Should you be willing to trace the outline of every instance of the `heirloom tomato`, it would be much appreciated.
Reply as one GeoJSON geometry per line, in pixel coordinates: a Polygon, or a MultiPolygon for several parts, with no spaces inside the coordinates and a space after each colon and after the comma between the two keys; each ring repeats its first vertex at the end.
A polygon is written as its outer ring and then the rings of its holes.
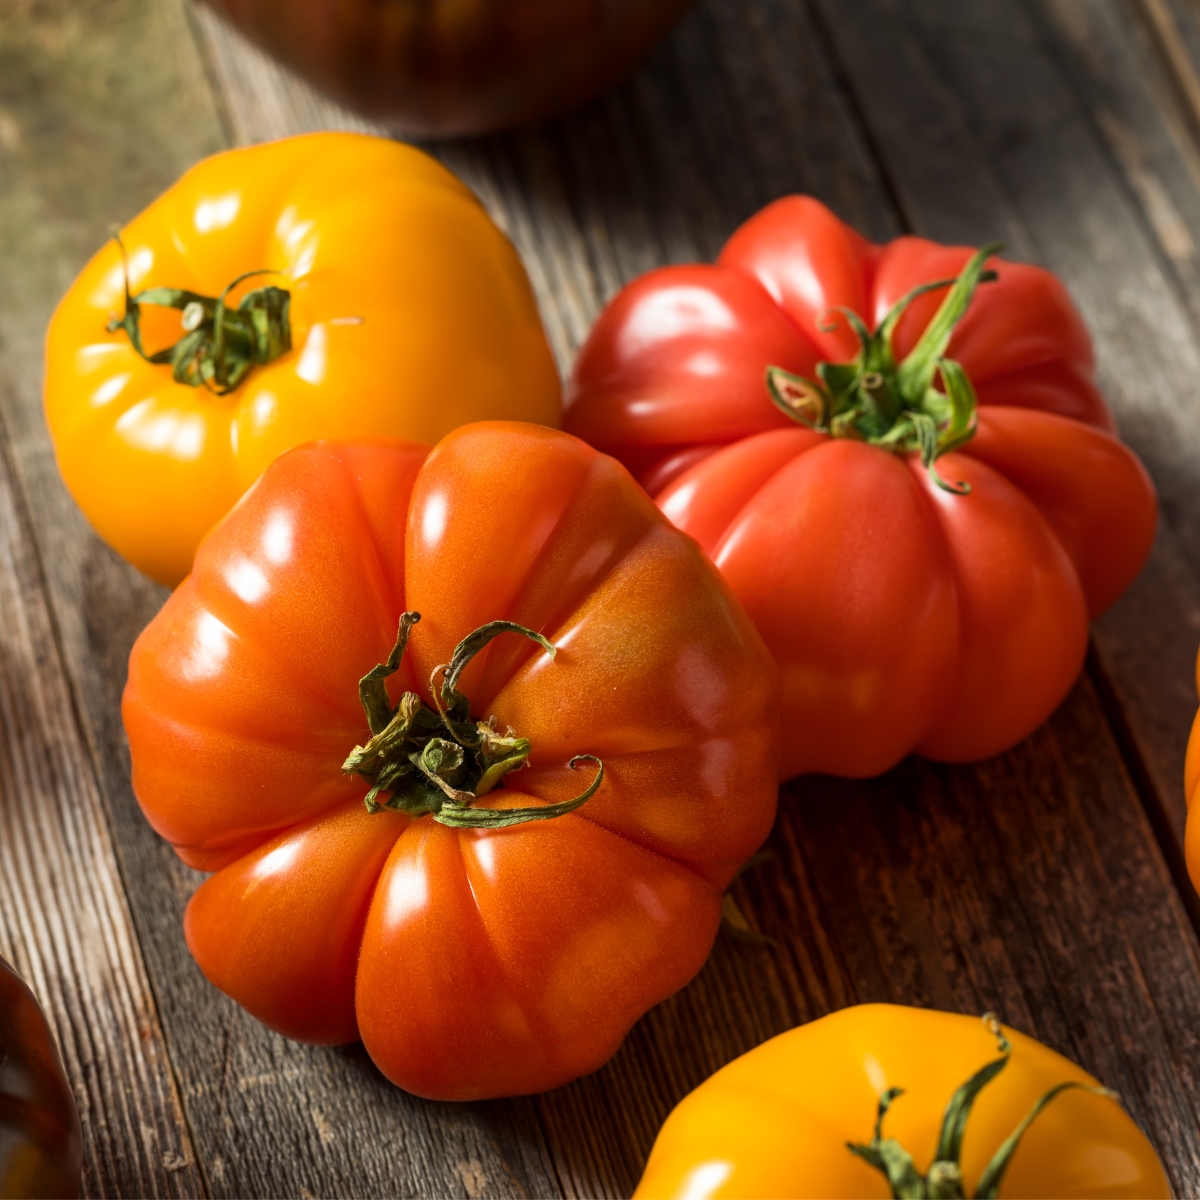
{"type": "Polygon", "coordinates": [[[401,133],[417,136],[445,136],[481,132],[547,117],[596,96],[627,75],[696,0],[387,0],[207,0],[258,43],[345,104],[382,120],[401,133]]]}
{"type": "Polygon", "coordinates": [[[1060,702],[1082,667],[1089,619],[1105,609],[1133,579],[1149,552],[1158,515],[1152,483],[1135,456],[1120,443],[1096,383],[1089,337],[1063,286],[1045,270],[907,236],[881,247],[867,242],[813,199],[791,196],[769,206],[734,233],[715,264],[663,268],[634,281],[604,310],[580,355],[568,388],[565,428],[628,464],[673,522],[701,542],[748,610],[781,668],[781,777],[813,770],[860,777],[881,773],[913,750],[947,762],[997,754],[1030,733],[1060,702]]]}
{"type": "Polygon", "coordinates": [[[316,443],[282,456],[199,548],[194,570],[134,645],[124,703],[136,794],[149,820],[188,864],[216,872],[193,896],[185,916],[188,944],[206,976],[260,1019],[290,1037],[323,1044],[362,1039],[379,1068],[398,1085],[424,1096],[462,1099],[542,1091],[602,1065],[643,1011],[684,985],[704,962],[718,927],[723,889],[769,831],[775,808],[776,668],[749,620],[696,544],[673,529],[621,466],[568,435],[533,425],[487,421],[457,430],[436,446],[316,443]]]}
{"type": "MultiPolygon", "coordinates": [[[[1194,886],[1200,891],[1200,806],[1196,803],[1200,794],[1200,710],[1194,719],[1187,746],[1185,768],[1185,796],[1187,807],[1187,816],[1185,834],[1185,854],[1188,872],[1194,886]]],[[[1197,687],[1200,691],[1200,656],[1196,664],[1197,687]]]]}
{"type": "Polygon", "coordinates": [[[188,572],[199,540],[282,450],[316,438],[397,437],[432,442],[460,424],[490,416],[560,424],[560,384],[526,275],[514,249],[466,186],[425,154],[382,138],[324,132],[220,154],[193,168],[93,258],[62,301],[48,329],[45,410],[65,483],[102,538],[154,579],[173,586],[188,572]]]}
{"type": "Polygon", "coordinates": [[[1000,1026],[991,1013],[983,1018],[882,1004],[849,1007],[772,1039],[724,1067],[678,1104],[661,1129],[635,1196],[694,1200],[746,1198],[981,1197],[1170,1197],[1169,1185],[1154,1149],[1114,1096],[1075,1064],[1029,1037],[1000,1026]],[[998,1041],[999,1057],[987,1058],[998,1041]]]}
{"type": "Polygon", "coordinates": [[[51,1030],[30,989],[5,960],[0,959],[0,1199],[78,1196],[82,1157],[82,1133],[77,1109],[51,1030]]]}

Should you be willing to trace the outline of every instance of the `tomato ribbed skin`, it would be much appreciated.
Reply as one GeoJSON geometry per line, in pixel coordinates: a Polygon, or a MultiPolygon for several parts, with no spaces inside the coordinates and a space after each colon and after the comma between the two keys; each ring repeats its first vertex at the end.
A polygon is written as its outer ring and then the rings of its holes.
{"type": "MultiPolygon", "coordinates": [[[[981,1066],[997,1057],[996,1042],[977,1017],[884,1004],[865,1004],[846,1008],[773,1038],[724,1067],[682,1100],[664,1122],[635,1195],[640,1198],[701,1197],[712,1200],[888,1197],[891,1193],[886,1176],[846,1150],[846,1142],[869,1143],[880,1093],[893,1086],[905,1089],[886,1113],[882,1132],[913,1155],[918,1172],[929,1170],[948,1100],[981,1066]]],[[[1028,1127],[1003,1177],[999,1193],[1006,1198],[1166,1197],[1172,1194],[1162,1166],[1148,1140],[1115,1099],[1074,1089],[1059,1094],[1028,1127]]],[[[981,1090],[967,1120],[961,1161],[964,1195],[973,1196],[985,1166],[1042,1094],[1066,1080],[1092,1088],[1098,1082],[1072,1062],[1029,1037],[1005,1027],[1013,1051],[1009,1063],[981,1090]]]]}
{"type": "MultiPolygon", "coordinates": [[[[311,439],[396,437],[431,443],[459,425],[484,418],[518,419],[556,426],[561,422],[560,385],[530,286],[515,250],[467,187],[430,157],[386,138],[322,132],[217,155],[196,166],[122,231],[131,291],[173,286],[215,298],[241,275],[264,269],[228,294],[231,307],[253,289],[271,285],[290,292],[291,350],[253,369],[228,396],[174,381],[171,364],[151,364],[137,354],[125,330],[106,331],[107,322],[125,311],[122,256],[114,241],[99,251],[69,290],[49,325],[44,408],[67,487],[103,539],[155,580],[174,586],[188,573],[198,541],[281,452],[311,439]]],[[[147,305],[142,310],[142,332],[147,352],[170,346],[184,333],[179,310],[147,305]]]]}
{"type": "MultiPolygon", "coordinates": [[[[1062,284],[1042,268],[991,260],[999,279],[979,285],[945,352],[968,372],[979,400],[975,437],[936,463],[946,481],[971,485],[963,496],[937,487],[917,457],[800,427],[772,404],[763,377],[769,365],[815,380],[819,363],[850,361],[859,341],[839,308],[854,310],[873,329],[914,287],[958,276],[973,252],[906,236],[882,247],[868,243],[813,199],[791,196],[768,207],[734,233],[714,266],[667,267],[634,280],[604,311],[583,348],[568,387],[565,428],[628,464],[676,526],[698,538],[749,611],[782,670],[781,778],[812,770],[856,777],[877,775],[914,750],[946,762],[980,759],[1010,747],[1048,717],[1077,677],[1086,649],[1088,619],[1106,609],[1132,581],[1149,553],[1158,515],[1153,486],[1136,457],[1120,443],[1095,381],[1091,341],[1062,284]]],[[[944,289],[918,296],[896,325],[893,346],[897,361],[911,352],[945,296],[944,289]]]]}
{"type": "Polygon", "coordinates": [[[601,1065],[641,1013],[686,983],[704,962],[716,932],[723,889],[769,831],[775,809],[777,670],[752,625],[700,548],[672,528],[621,466],[570,436],[536,426],[488,421],[458,429],[431,452],[411,444],[313,444],[283,456],[201,546],[194,571],[134,645],[124,703],[136,794],[148,818],[187,863],[215,872],[190,901],[185,925],[190,949],[210,979],[270,1026],[298,1039],[329,1044],[360,1038],[389,1079],[424,1096],[458,1100],[545,1090],[601,1065]],[[517,635],[500,636],[470,663],[458,684],[479,720],[492,715],[533,743],[529,765],[482,801],[492,808],[535,806],[576,797],[594,777],[594,765],[567,766],[581,752],[603,760],[604,782],[580,810],[499,830],[466,830],[363,805],[364,781],[340,771],[347,753],[368,735],[357,680],[388,655],[403,610],[422,613],[390,692],[414,691],[430,702],[427,680],[466,634],[494,619],[512,620],[542,633],[558,648],[555,657],[517,635]]]}

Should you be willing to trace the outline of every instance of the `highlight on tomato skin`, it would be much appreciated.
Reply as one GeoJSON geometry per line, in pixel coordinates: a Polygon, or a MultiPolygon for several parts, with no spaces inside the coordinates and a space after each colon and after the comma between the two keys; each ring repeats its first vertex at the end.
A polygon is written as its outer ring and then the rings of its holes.
{"type": "Polygon", "coordinates": [[[433,449],[407,442],[314,443],[283,454],[199,547],[194,570],[134,644],[123,705],[136,796],[149,821],[187,863],[213,873],[190,900],[184,924],[189,948],[209,979],[270,1027],[301,1041],[332,1045],[359,1037],[388,1079],[424,1097],[470,1099],[543,1091],[601,1066],[643,1012],[687,983],[704,962],[717,932],[724,889],[770,831],[776,804],[778,686],[775,666],[755,629],[699,546],[671,527],[621,465],[560,431],[514,422],[481,422],[453,431],[433,449]]]}
{"type": "Polygon", "coordinates": [[[1097,384],[1091,338],[1060,280],[1041,268],[999,259],[995,245],[974,251],[908,236],[874,246],[809,196],[776,200],[734,232],[715,263],[664,267],[632,281],[602,312],[578,357],[567,387],[564,428],[625,463],[675,525],[700,541],[749,613],[781,668],[781,779],[813,771],[861,778],[881,774],[913,751],[948,763],[984,759],[1014,745],[1049,717],[1080,674],[1090,621],[1118,599],[1146,562],[1158,521],[1154,485],[1136,456],[1122,444],[1097,384]]]}
{"type": "Polygon", "coordinates": [[[428,155],[389,139],[349,133],[316,133],[218,154],[196,165],[96,253],[61,301],[46,334],[45,411],[63,481],[102,539],[156,581],[174,587],[189,571],[199,541],[280,452],[313,439],[396,437],[432,443],[457,426],[486,417],[525,420],[557,427],[561,422],[561,387],[529,281],[514,248],[466,185],[428,155]]]}
{"type": "Polygon", "coordinates": [[[866,1004],[848,1007],[774,1037],[722,1068],[678,1103],[661,1128],[634,1196],[641,1198],[749,1200],[880,1197],[933,1194],[1006,1198],[1169,1197],[1171,1188],[1153,1147],[1114,1095],[1069,1059],[994,1019],[887,1004],[866,1004]],[[967,1114],[962,1129],[947,1117],[954,1104],[967,1114]]]}

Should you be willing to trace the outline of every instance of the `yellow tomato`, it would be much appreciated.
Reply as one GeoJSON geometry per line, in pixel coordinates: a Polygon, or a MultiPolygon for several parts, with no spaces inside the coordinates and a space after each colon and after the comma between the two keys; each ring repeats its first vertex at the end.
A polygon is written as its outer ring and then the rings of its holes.
{"type": "Polygon", "coordinates": [[[1070,1083],[1030,1123],[999,1183],[1003,1197],[1168,1197],[1170,1185],[1148,1140],[1110,1094],[1097,1095],[1098,1083],[1079,1067],[1033,1039],[1005,1028],[999,1042],[979,1018],[876,1003],[848,1008],[774,1038],[726,1066],[684,1099],[668,1117],[654,1146],[636,1197],[709,1198],[948,1196],[974,1195],[989,1162],[1042,1096],[1061,1083],[1070,1083]],[[930,1172],[948,1101],[988,1061],[1005,1063],[977,1092],[961,1144],[961,1182],[955,1190],[893,1192],[885,1174],[848,1149],[848,1141],[869,1149],[880,1104],[891,1088],[902,1088],[882,1118],[882,1136],[910,1152],[920,1176],[930,1172]]]}
{"type": "Polygon", "coordinates": [[[114,239],[92,259],[59,306],[48,332],[45,403],[63,480],[100,535],[120,553],[158,581],[174,585],[188,573],[199,540],[282,451],[309,440],[390,437],[433,443],[460,424],[487,418],[508,418],[558,426],[561,412],[559,381],[525,272],[514,249],[466,186],[425,154],[387,139],[327,132],[221,154],[200,163],[121,232],[122,249],[114,239]],[[137,335],[148,357],[190,338],[176,362],[148,362],[132,344],[137,335]],[[218,321],[216,298],[247,272],[261,272],[231,288],[218,321]]]}

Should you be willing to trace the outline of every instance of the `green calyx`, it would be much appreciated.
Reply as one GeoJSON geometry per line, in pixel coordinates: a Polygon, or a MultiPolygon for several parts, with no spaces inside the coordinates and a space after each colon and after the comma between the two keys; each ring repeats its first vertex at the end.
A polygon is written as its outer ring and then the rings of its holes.
{"type": "MultiPolygon", "coordinates": [[[[917,1171],[912,1156],[896,1140],[882,1137],[883,1120],[893,1101],[904,1093],[902,1088],[890,1088],[880,1096],[873,1138],[869,1144],[847,1143],[847,1149],[886,1176],[895,1200],[965,1200],[961,1166],[962,1143],[968,1119],[977,1096],[1007,1065],[1012,1049],[994,1013],[986,1013],[983,1018],[984,1024],[997,1039],[1001,1057],[985,1065],[955,1092],[946,1108],[933,1162],[924,1177],[917,1171]]],[[[1064,1090],[1078,1089],[1114,1099],[1119,1097],[1111,1090],[1068,1081],[1052,1087],[1038,1099],[1013,1132],[1000,1146],[980,1177],[975,1194],[976,1200],[995,1200],[1004,1175],[1026,1130],[1049,1103],[1064,1090]]]]}
{"type": "Polygon", "coordinates": [[[964,495],[970,490],[966,483],[949,484],[937,473],[936,458],[968,441],[975,433],[977,398],[970,380],[961,364],[944,356],[953,331],[967,310],[978,284],[996,280],[996,272],[984,269],[987,259],[1003,247],[997,242],[984,247],[973,256],[956,279],[923,284],[899,300],[873,334],[853,310],[838,308],[861,341],[858,355],[849,363],[819,363],[816,382],[769,365],[765,376],[772,402],[788,417],[816,431],[858,440],[898,453],[918,453],[934,481],[945,490],[964,495]],[[918,296],[947,287],[951,289],[909,356],[897,364],[892,349],[893,334],[902,315],[918,296]],[[944,391],[932,386],[940,374],[944,391]]]}
{"type": "Polygon", "coordinates": [[[183,289],[156,287],[131,296],[128,283],[128,265],[119,235],[112,233],[125,261],[125,315],[111,318],[105,327],[109,333],[124,329],[136,353],[152,364],[171,364],[174,381],[193,387],[205,387],[219,395],[229,394],[243,382],[254,366],[270,362],[292,348],[289,314],[290,292],[270,285],[247,292],[235,308],[226,307],[227,294],[249,277],[276,273],[266,270],[251,271],[236,278],[216,299],[183,289]],[[173,345],[149,355],[143,347],[140,324],[142,307],[148,305],[180,309],[184,335],[173,345]]]}
{"type": "Polygon", "coordinates": [[[508,621],[494,621],[475,630],[458,644],[450,663],[436,667],[429,682],[437,709],[428,707],[416,694],[406,691],[393,709],[384,682],[399,669],[412,628],[420,621],[420,613],[407,612],[401,615],[396,643],[387,661],[374,667],[359,682],[359,694],[372,736],[364,745],[354,747],[341,769],[364,778],[372,785],[364,800],[369,812],[402,811],[415,817],[428,814],[441,824],[457,828],[498,828],[558,817],[581,806],[596,793],[605,775],[602,761],[588,753],[575,756],[568,764],[572,769],[585,760],[596,764],[598,772],[587,790],[571,800],[545,806],[499,809],[474,807],[476,801],[499,786],[507,774],[527,764],[532,744],[509,729],[502,736],[496,730],[494,716],[486,721],[471,720],[469,699],[457,690],[457,683],[468,662],[496,637],[506,633],[517,633],[539,643],[554,658],[557,649],[539,633],[508,621]]]}

